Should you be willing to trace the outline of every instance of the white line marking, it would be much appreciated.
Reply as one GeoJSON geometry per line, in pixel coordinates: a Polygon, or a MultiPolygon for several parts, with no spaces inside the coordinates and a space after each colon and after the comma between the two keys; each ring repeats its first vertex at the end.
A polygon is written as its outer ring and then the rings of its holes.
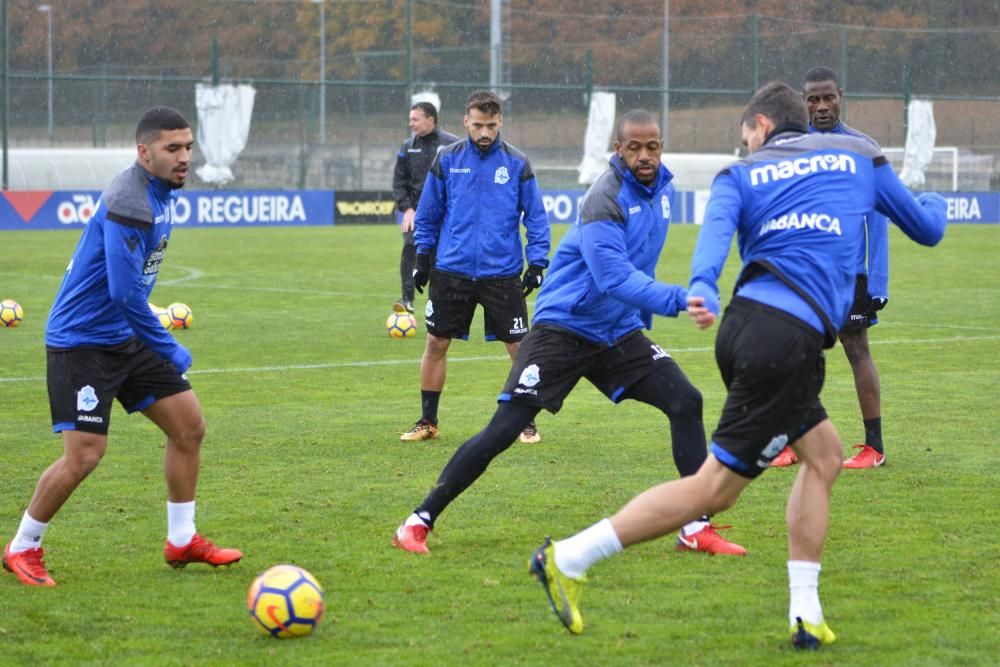
{"type": "Polygon", "coordinates": [[[157,285],[177,285],[200,279],[205,273],[199,269],[192,267],[188,267],[176,265],[170,265],[174,268],[187,272],[187,275],[181,277],[168,280],[158,280],[157,285]]]}
{"type": "MultiPolygon", "coordinates": [[[[304,364],[275,365],[252,367],[241,367],[192,370],[187,373],[192,375],[238,373],[259,373],[282,372],[292,370],[319,370],[343,368],[358,368],[380,366],[415,365],[420,363],[420,357],[411,359],[400,359],[304,364]]],[[[1000,340],[999,336],[961,336],[933,339],[902,339],[882,341],[869,341],[873,345],[914,345],[992,341],[1000,340]]],[[[448,361],[455,363],[485,361],[502,361],[510,359],[507,355],[498,356],[449,357],[448,361]]],[[[669,349],[672,356],[679,354],[715,352],[713,346],[669,349]]],[[[0,377],[0,383],[44,381],[46,376],[22,376],[20,377],[0,377]]]]}

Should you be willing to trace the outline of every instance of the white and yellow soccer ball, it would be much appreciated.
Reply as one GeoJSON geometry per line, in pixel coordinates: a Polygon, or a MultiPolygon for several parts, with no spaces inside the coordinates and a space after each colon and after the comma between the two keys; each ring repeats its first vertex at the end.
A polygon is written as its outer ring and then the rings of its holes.
{"type": "Polygon", "coordinates": [[[174,329],[189,329],[193,324],[193,312],[189,306],[183,303],[176,302],[171,304],[166,308],[174,329]]]}
{"type": "Polygon", "coordinates": [[[417,332],[417,323],[415,318],[412,314],[405,312],[394,312],[387,317],[386,328],[388,335],[395,338],[407,338],[415,336],[417,332]]]}
{"type": "Polygon", "coordinates": [[[19,326],[23,319],[24,315],[22,307],[15,301],[11,299],[5,299],[0,302],[0,325],[6,328],[10,328],[19,326]]]}
{"type": "Polygon", "coordinates": [[[165,329],[169,331],[173,329],[173,322],[166,308],[162,308],[151,303],[149,305],[152,312],[158,319],[160,323],[165,329]]]}
{"type": "Polygon", "coordinates": [[[315,630],[324,613],[324,593],[318,581],[306,570],[297,566],[284,564],[271,567],[258,576],[252,583],[248,591],[247,606],[252,621],[261,632],[275,638],[286,638],[306,636],[315,630]]]}

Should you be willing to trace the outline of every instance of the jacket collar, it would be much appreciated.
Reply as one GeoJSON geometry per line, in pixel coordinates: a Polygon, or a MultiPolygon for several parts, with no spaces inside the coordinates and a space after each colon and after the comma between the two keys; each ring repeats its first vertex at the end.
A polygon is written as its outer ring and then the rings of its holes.
{"type": "Polygon", "coordinates": [[[623,180],[627,183],[635,190],[647,199],[651,199],[657,191],[666,185],[673,179],[673,175],[661,162],[658,170],[657,177],[651,185],[646,185],[637,180],[635,176],[622,159],[615,152],[610,159],[610,164],[619,174],[623,180]]]}
{"type": "Polygon", "coordinates": [[[148,182],[152,184],[159,195],[166,196],[172,192],[173,188],[171,188],[165,183],[146,170],[138,160],[136,160],[135,165],[136,169],[141,173],[148,182]]]}
{"type": "Polygon", "coordinates": [[[766,137],[763,145],[765,146],[775,138],[782,134],[803,134],[808,133],[808,127],[795,123],[786,123],[777,127],[766,137]]]}

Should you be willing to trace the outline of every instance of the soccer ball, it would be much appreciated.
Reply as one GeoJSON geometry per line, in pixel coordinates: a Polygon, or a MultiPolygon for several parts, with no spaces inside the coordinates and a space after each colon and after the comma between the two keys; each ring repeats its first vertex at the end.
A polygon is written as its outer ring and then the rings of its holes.
{"type": "Polygon", "coordinates": [[[21,322],[23,318],[23,309],[17,302],[11,299],[6,299],[0,302],[0,325],[10,328],[18,326],[21,322]]]}
{"type": "Polygon", "coordinates": [[[180,303],[172,303],[167,308],[167,312],[174,328],[183,329],[187,329],[191,327],[193,323],[193,312],[186,304],[180,303]]]}
{"type": "Polygon", "coordinates": [[[174,325],[171,317],[166,309],[150,303],[149,305],[151,310],[157,317],[160,323],[165,329],[169,331],[173,329],[174,325]]]}
{"type": "Polygon", "coordinates": [[[406,338],[415,336],[417,331],[417,322],[413,315],[407,312],[394,312],[388,316],[386,323],[386,329],[390,337],[399,338],[406,338]]]}
{"type": "Polygon", "coordinates": [[[284,564],[273,566],[265,571],[253,581],[248,591],[247,606],[252,621],[263,633],[276,638],[300,637],[310,634],[321,620],[324,610],[324,593],[318,581],[307,571],[297,566],[284,564]]]}

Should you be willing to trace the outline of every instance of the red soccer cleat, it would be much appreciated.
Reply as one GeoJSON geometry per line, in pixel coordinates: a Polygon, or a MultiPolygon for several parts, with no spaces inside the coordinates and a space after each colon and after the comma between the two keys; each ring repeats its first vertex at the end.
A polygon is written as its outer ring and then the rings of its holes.
{"type": "Polygon", "coordinates": [[[164,558],[169,565],[176,569],[180,569],[191,563],[206,563],[214,567],[233,564],[241,560],[243,553],[237,549],[218,547],[208,540],[195,533],[189,544],[179,548],[166,541],[164,549],[164,558]]]}
{"type": "Polygon", "coordinates": [[[429,553],[426,542],[427,536],[431,529],[427,526],[420,524],[414,524],[412,525],[401,525],[395,533],[392,540],[392,544],[398,548],[415,553],[429,553]]]}
{"type": "Polygon", "coordinates": [[[846,469],[852,469],[875,468],[884,465],[886,458],[884,453],[880,453],[872,447],[866,444],[859,444],[852,447],[860,450],[859,452],[844,462],[842,467],[846,469]]]}
{"type": "Polygon", "coordinates": [[[790,446],[786,446],[771,462],[771,467],[786,467],[799,463],[796,454],[790,446]]]}
{"type": "Polygon", "coordinates": [[[43,549],[39,547],[29,549],[15,553],[10,552],[10,542],[4,548],[3,559],[3,567],[17,576],[23,584],[34,586],[43,586],[53,587],[57,584],[48,574],[43,561],[43,549]]]}
{"type": "Polygon", "coordinates": [[[731,526],[719,526],[710,523],[699,531],[690,535],[684,535],[682,530],[678,535],[675,548],[679,551],[697,551],[712,554],[725,554],[742,556],[748,553],[745,548],[735,543],[729,542],[715,531],[731,528],[731,526]]]}

